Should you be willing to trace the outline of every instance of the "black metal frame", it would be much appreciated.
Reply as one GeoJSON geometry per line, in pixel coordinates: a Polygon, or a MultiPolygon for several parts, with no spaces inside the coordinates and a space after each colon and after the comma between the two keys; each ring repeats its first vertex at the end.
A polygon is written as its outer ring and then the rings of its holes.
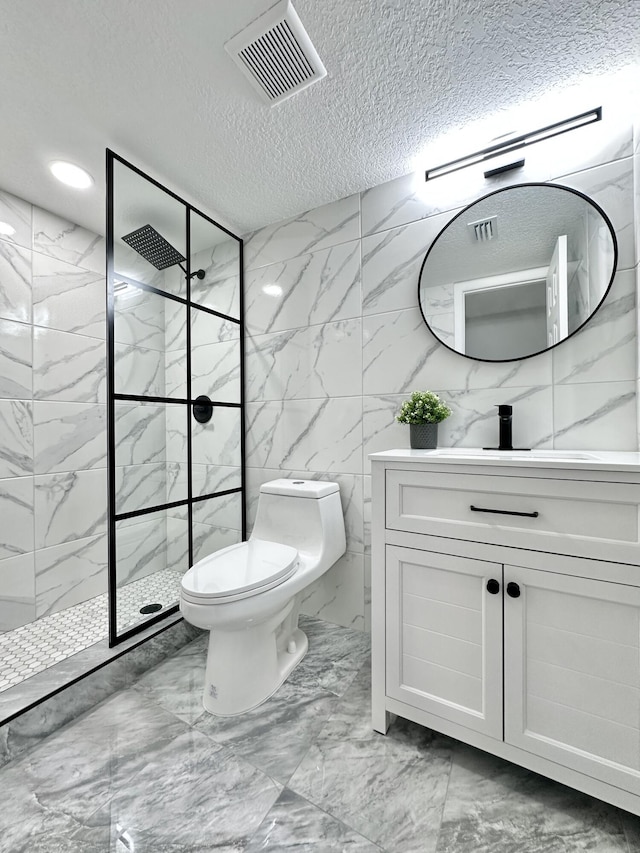
{"type": "Polygon", "coordinates": [[[107,431],[108,445],[108,509],[109,525],[108,546],[109,646],[112,647],[176,612],[179,604],[168,607],[119,634],[117,628],[116,522],[129,518],[145,515],[180,506],[187,506],[189,566],[193,564],[193,503],[231,494],[241,494],[241,514],[242,538],[246,540],[246,484],[244,423],[245,401],[245,383],[244,346],[245,342],[244,297],[243,240],[110,149],[106,149],[106,179],[107,185],[106,220],[107,310],[107,369],[108,391],[107,431]],[[238,408],[240,416],[240,453],[241,487],[193,497],[192,448],[192,408],[195,402],[192,398],[191,377],[191,339],[192,313],[194,308],[238,325],[239,331],[240,385],[240,403],[212,402],[213,407],[238,408]],[[185,217],[187,266],[185,299],[151,286],[114,273],[114,241],[113,224],[114,202],[114,162],[120,163],[185,206],[185,217]],[[123,513],[116,512],[115,409],[116,401],[151,402],[184,406],[187,420],[187,498],[123,513]],[[186,312],[186,368],[187,372],[186,397],[167,397],[117,393],[115,389],[115,316],[114,277],[137,288],[184,304],[186,312]],[[191,240],[190,225],[193,212],[239,242],[239,319],[191,302],[191,240]]]}
{"type": "Polygon", "coordinates": [[[432,242],[425,256],[420,268],[417,287],[418,305],[424,322],[431,333],[441,345],[460,356],[471,360],[489,363],[503,363],[519,361],[536,356],[553,349],[571,338],[585,326],[601,308],[612,286],[617,269],[618,259],[618,243],[614,227],[610,219],[603,209],[592,199],[585,194],[573,188],[549,182],[525,182],[506,186],[486,194],[475,200],[454,216],[442,227],[432,242]],[[563,339],[538,351],[514,358],[504,359],[488,359],[463,353],[441,340],[437,333],[432,329],[425,315],[421,298],[421,282],[423,271],[430,254],[440,237],[449,226],[460,217],[464,216],[472,206],[494,195],[513,189],[532,186],[548,187],[560,189],[570,192],[582,198],[594,207],[600,214],[610,230],[614,253],[611,277],[607,287],[600,301],[596,307],[581,325],[563,339]]]}

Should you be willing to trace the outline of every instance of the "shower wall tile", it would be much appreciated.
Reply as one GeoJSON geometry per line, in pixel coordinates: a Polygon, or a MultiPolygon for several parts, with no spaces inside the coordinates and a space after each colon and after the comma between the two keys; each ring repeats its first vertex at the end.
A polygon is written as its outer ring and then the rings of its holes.
{"type": "Polygon", "coordinates": [[[107,591],[107,535],[98,535],[35,551],[36,618],[54,613],[99,595],[107,591]]]}
{"type": "Polygon", "coordinates": [[[151,396],[165,396],[165,357],[163,352],[152,349],[146,349],[138,346],[116,343],[114,348],[115,352],[115,393],[151,396]]]}
{"type": "Polygon", "coordinates": [[[42,254],[103,275],[105,268],[105,243],[104,238],[39,207],[33,207],[33,250],[42,254]]]}
{"type": "Polygon", "coordinates": [[[106,353],[104,341],[93,338],[35,326],[34,331],[33,374],[34,398],[38,400],[53,400],[69,402],[89,402],[102,403],[106,402],[106,353]]]}
{"type": "Polygon", "coordinates": [[[193,520],[199,524],[220,528],[225,528],[230,530],[241,531],[242,525],[242,502],[240,493],[228,494],[195,503],[193,507],[193,520]]]}
{"type": "Polygon", "coordinates": [[[235,318],[240,319],[240,295],[239,278],[240,270],[238,241],[230,239],[217,244],[209,249],[200,251],[191,257],[191,270],[204,269],[205,273],[204,279],[192,278],[191,283],[191,299],[198,304],[235,318]]]}
{"type": "MultiPolygon", "coordinates": [[[[242,539],[241,530],[234,528],[215,527],[210,525],[193,522],[193,540],[194,562],[195,562],[217,551],[234,544],[239,543],[242,539]]],[[[185,566],[184,560],[180,564],[180,566],[185,566]]],[[[186,567],[189,565],[187,560],[186,567]]]]}
{"type": "Polygon", "coordinates": [[[130,286],[125,290],[115,294],[114,339],[117,343],[129,346],[139,346],[145,349],[165,351],[165,330],[167,322],[165,307],[165,303],[169,303],[173,310],[178,310],[184,323],[185,308],[180,305],[155,294],[130,286]]]}
{"type": "MultiPolygon", "coordinates": [[[[192,347],[204,346],[225,341],[240,340],[240,325],[234,321],[221,318],[193,307],[190,314],[191,330],[191,343],[192,347]]],[[[181,328],[184,329],[184,315],[177,318],[181,324],[181,328]]],[[[173,320],[174,325],[179,328],[178,324],[173,320]]]]}
{"type": "Polygon", "coordinates": [[[33,321],[35,325],[102,339],[106,337],[106,283],[103,270],[99,273],[90,271],[47,256],[33,253],[33,321]]]}
{"type": "Polygon", "coordinates": [[[30,250],[0,240],[0,318],[15,320],[22,322],[30,323],[32,318],[32,254],[30,250]]]}
{"type": "Polygon", "coordinates": [[[442,346],[426,326],[418,308],[363,317],[363,394],[370,395],[408,393],[418,388],[445,387],[452,390],[521,387],[527,385],[549,385],[552,380],[552,360],[550,352],[524,360],[504,363],[489,363],[463,357],[442,346]]]}
{"type": "Polygon", "coordinates": [[[598,383],[566,384],[555,386],[553,404],[554,430],[554,447],[559,449],[633,451],[637,450],[636,411],[636,383],[629,381],[610,381],[598,383]]]}
{"type": "Polygon", "coordinates": [[[0,560],[2,560],[31,552],[34,547],[33,504],[33,480],[30,476],[21,478],[0,479],[0,517],[2,521],[0,528],[0,560]]]}
{"type": "Polygon", "coordinates": [[[0,221],[7,223],[15,229],[15,233],[11,235],[0,234],[0,241],[18,245],[28,249],[32,249],[32,206],[27,202],[7,192],[0,190],[0,221]]]}
{"type": "Polygon", "coordinates": [[[356,240],[327,249],[247,272],[245,276],[245,310],[247,329],[250,334],[261,334],[357,317],[361,315],[360,272],[360,241],[356,240]]]}
{"type": "Polygon", "coordinates": [[[253,269],[350,241],[360,237],[360,202],[359,195],[354,195],[317,208],[294,218],[261,229],[246,237],[244,257],[246,269],[253,269]]]}
{"type": "Polygon", "coordinates": [[[92,469],[106,467],[106,409],[105,405],[74,403],[46,402],[35,401],[34,405],[34,468],[36,474],[92,469]]]}
{"type": "MultiPolygon", "coordinates": [[[[239,408],[231,407],[214,406],[212,418],[207,423],[201,424],[192,419],[191,423],[192,437],[192,462],[196,464],[213,465],[219,465],[227,467],[239,467],[241,463],[241,442],[242,421],[239,408]]],[[[172,441],[180,442],[180,433],[172,433],[172,441]]]]}
{"type": "Polygon", "coordinates": [[[167,522],[165,511],[138,518],[136,523],[127,524],[122,522],[116,523],[116,556],[117,586],[120,587],[167,567],[167,542],[166,538],[167,522]]]}
{"type": "Polygon", "coordinates": [[[0,320],[0,398],[21,399],[32,399],[32,330],[30,325],[6,320],[0,320]]]}
{"type": "Polygon", "coordinates": [[[321,577],[302,592],[300,607],[302,613],[350,628],[364,630],[364,558],[362,554],[354,554],[347,552],[321,577]]]}
{"type": "Polygon", "coordinates": [[[172,510],[170,515],[166,518],[166,565],[177,571],[181,570],[186,571],[189,567],[188,536],[188,523],[187,518],[172,514],[176,511],[172,510]]]}
{"type": "Polygon", "coordinates": [[[237,466],[205,465],[198,464],[192,464],[192,480],[194,496],[201,496],[230,489],[241,488],[242,484],[241,468],[237,466]]]}
{"type": "Polygon", "coordinates": [[[85,538],[106,532],[107,520],[107,481],[106,468],[35,476],[35,548],[40,549],[74,540],[85,538]]]}
{"type": "Polygon", "coordinates": [[[636,379],[637,348],[636,327],[636,286],[634,270],[623,270],[617,274],[604,304],[585,326],[564,343],[553,350],[553,379],[555,384],[608,381],[612,376],[621,381],[636,379]]]}
{"type": "Polygon", "coordinates": [[[2,593],[0,600],[0,633],[11,630],[35,619],[35,581],[34,556],[32,552],[0,561],[0,589],[2,593]]]}
{"type": "Polygon", "coordinates": [[[304,398],[353,396],[361,394],[362,372],[362,336],[360,319],[344,321],[248,338],[246,348],[247,398],[253,401],[304,398]]]}
{"type": "Polygon", "coordinates": [[[363,314],[374,314],[418,306],[418,284],[421,267],[429,247],[452,214],[442,214],[367,237],[362,240],[362,268],[363,314]]]}
{"type": "MultiPolygon", "coordinates": [[[[116,401],[115,410],[115,442],[116,448],[115,461],[118,466],[139,465],[163,461],[167,458],[166,443],[166,432],[168,420],[178,418],[180,423],[184,425],[185,411],[184,406],[147,403],[116,401]]],[[[171,457],[173,461],[186,461],[186,441],[182,456],[171,457]]]]}
{"type": "MultiPolygon", "coordinates": [[[[240,362],[240,340],[230,340],[211,344],[192,346],[191,356],[192,384],[192,398],[204,394],[214,401],[241,403],[240,362]]],[[[180,376],[184,376],[185,372],[184,358],[181,358],[178,366],[180,376]]],[[[169,390],[172,375],[167,369],[167,395],[175,393],[169,390]]]]}
{"type": "Polygon", "coordinates": [[[248,435],[246,445],[247,463],[250,467],[297,469],[316,472],[333,471],[344,473],[361,473],[362,467],[361,453],[362,437],[362,397],[345,397],[316,400],[289,400],[246,404],[248,435]]]}
{"type": "Polygon", "coordinates": [[[187,498],[187,489],[186,476],[181,476],[181,466],[177,463],[162,463],[140,464],[116,468],[115,491],[116,492],[116,513],[126,513],[163,504],[170,501],[183,500],[187,498]]]}
{"type": "Polygon", "coordinates": [[[34,445],[33,412],[33,405],[30,401],[18,400],[0,400],[0,478],[15,477],[20,477],[31,474],[33,470],[33,449],[34,445]]]}

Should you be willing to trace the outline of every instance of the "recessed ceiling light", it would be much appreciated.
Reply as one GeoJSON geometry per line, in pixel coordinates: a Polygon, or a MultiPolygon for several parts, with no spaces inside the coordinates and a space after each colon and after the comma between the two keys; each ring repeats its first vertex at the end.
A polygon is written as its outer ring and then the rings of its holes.
{"type": "Polygon", "coordinates": [[[7,236],[11,236],[16,233],[16,229],[8,223],[0,220],[0,235],[7,236]]]}
{"type": "Polygon", "coordinates": [[[64,161],[55,161],[50,164],[49,168],[54,176],[63,183],[75,188],[84,189],[90,187],[93,183],[93,179],[89,173],[75,164],[64,161]]]}

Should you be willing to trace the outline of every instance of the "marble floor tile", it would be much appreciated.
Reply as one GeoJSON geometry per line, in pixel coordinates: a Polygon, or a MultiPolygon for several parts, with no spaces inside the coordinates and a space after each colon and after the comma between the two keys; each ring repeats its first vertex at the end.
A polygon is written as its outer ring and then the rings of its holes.
{"type": "Polygon", "coordinates": [[[372,731],[370,716],[370,670],[366,664],[288,783],[291,789],[376,843],[389,853],[435,853],[441,814],[445,800],[454,742],[418,725],[397,719],[385,737],[372,731]]]}
{"type": "Polygon", "coordinates": [[[274,851],[295,851],[295,853],[316,853],[320,850],[324,853],[375,853],[382,850],[378,846],[347,827],[342,823],[289,790],[284,789],[277,801],[266,817],[257,832],[250,840],[242,853],[258,853],[265,850],[274,851]]]}
{"type": "MultiPolygon", "coordinates": [[[[469,746],[458,744],[455,751],[436,853],[556,853],[577,853],[582,850],[597,853],[631,853],[639,848],[629,845],[623,824],[624,812],[565,786],[469,746]]],[[[628,815],[628,829],[631,834],[640,823],[640,819],[628,815]]]]}

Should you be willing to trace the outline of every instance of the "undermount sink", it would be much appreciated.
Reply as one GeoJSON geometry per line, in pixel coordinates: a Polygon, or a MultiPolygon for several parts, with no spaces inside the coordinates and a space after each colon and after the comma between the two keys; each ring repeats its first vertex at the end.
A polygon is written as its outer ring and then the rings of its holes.
{"type": "Polygon", "coordinates": [[[513,450],[509,451],[487,450],[480,448],[440,448],[430,451],[430,455],[437,456],[441,458],[462,459],[466,458],[483,459],[523,459],[557,461],[581,461],[598,460],[599,457],[595,454],[583,452],[556,450],[513,450]]]}

